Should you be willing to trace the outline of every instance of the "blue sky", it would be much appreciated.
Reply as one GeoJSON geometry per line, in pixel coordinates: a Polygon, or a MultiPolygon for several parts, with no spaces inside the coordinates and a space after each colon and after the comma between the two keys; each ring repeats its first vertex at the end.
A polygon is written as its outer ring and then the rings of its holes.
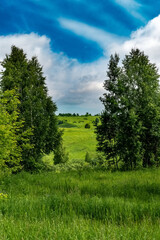
{"type": "Polygon", "coordinates": [[[103,86],[109,56],[116,51],[122,56],[133,47],[142,47],[153,60],[158,64],[157,48],[159,49],[159,35],[159,23],[160,4],[158,0],[153,1],[149,0],[137,1],[133,0],[37,0],[1,0],[0,5],[0,16],[1,20],[0,33],[0,59],[3,59],[5,53],[10,53],[10,46],[14,44],[24,49],[28,56],[37,55],[41,64],[43,65],[44,73],[47,79],[47,83],[49,91],[57,105],[60,112],[77,112],[81,113],[90,112],[94,114],[101,112],[103,107],[98,98],[104,93],[103,86]]]}

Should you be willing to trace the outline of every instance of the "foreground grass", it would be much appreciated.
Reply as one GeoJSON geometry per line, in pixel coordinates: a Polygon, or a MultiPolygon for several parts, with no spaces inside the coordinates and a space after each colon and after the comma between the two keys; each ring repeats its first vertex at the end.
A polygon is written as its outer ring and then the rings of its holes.
{"type": "Polygon", "coordinates": [[[160,169],[152,169],[154,170],[139,171],[124,173],[90,172],[84,172],[56,173],[52,172],[48,173],[35,174],[23,173],[2,179],[1,178],[0,191],[8,195],[7,199],[0,199],[0,239],[55,239],[60,240],[77,239],[81,240],[92,239],[97,239],[101,240],[106,239],[136,239],[134,240],[143,239],[160,239],[160,231],[159,227],[160,221],[160,169]]]}

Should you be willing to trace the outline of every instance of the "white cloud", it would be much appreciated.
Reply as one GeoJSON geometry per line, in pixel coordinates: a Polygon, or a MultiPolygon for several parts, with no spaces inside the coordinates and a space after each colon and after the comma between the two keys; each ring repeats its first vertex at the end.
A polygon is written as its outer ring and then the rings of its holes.
{"type": "Polygon", "coordinates": [[[105,59],[101,59],[98,61],[91,63],[81,64],[75,59],[71,59],[66,56],[62,53],[55,53],[51,51],[50,44],[50,40],[45,36],[40,36],[34,33],[30,34],[13,35],[5,36],[0,36],[0,44],[1,48],[0,53],[0,62],[4,59],[5,55],[10,53],[12,45],[22,48],[27,55],[27,58],[31,58],[31,57],[36,55],[40,63],[43,67],[44,75],[46,76],[49,93],[58,104],[64,105],[69,103],[73,105],[80,104],[80,105],[84,104],[85,111],[89,111],[90,108],[93,107],[93,113],[101,112],[99,108],[100,104],[98,98],[102,94],[103,90],[102,84],[105,77],[106,63],[105,59]],[[97,105],[94,107],[93,105],[97,105]]]}
{"type": "MultiPolygon", "coordinates": [[[[76,112],[80,112],[84,113],[88,111],[94,113],[100,112],[103,107],[98,98],[104,93],[103,84],[106,77],[107,63],[107,58],[103,58],[91,63],[80,63],[75,59],[69,58],[62,53],[55,53],[51,50],[50,41],[46,36],[42,36],[32,33],[30,34],[0,36],[0,60],[4,59],[5,55],[10,53],[10,49],[12,45],[16,45],[18,47],[23,48],[26,53],[28,58],[31,58],[34,54],[38,57],[40,64],[43,66],[44,74],[47,78],[47,83],[50,94],[56,102],[61,111],[70,112],[68,111],[76,112]]],[[[133,48],[138,48],[143,51],[148,55],[152,62],[155,62],[160,69],[160,15],[152,20],[144,27],[132,33],[130,39],[121,43],[116,39],[114,43],[112,42],[108,44],[107,50],[109,54],[113,54],[116,52],[120,54],[121,59],[133,48]]],[[[94,38],[94,30],[93,29],[88,33],[87,37],[100,43],[102,41],[99,36],[94,38]]],[[[106,38],[107,35],[103,32],[102,37],[106,38]]],[[[106,46],[103,46],[105,52],[106,46]]],[[[96,30],[95,34],[97,34],[96,30]]]]}
{"type": "Polygon", "coordinates": [[[142,5],[136,1],[134,0],[115,0],[116,3],[122,7],[130,14],[134,17],[142,21],[142,22],[146,22],[145,18],[140,14],[140,9],[142,5]]]}
{"type": "Polygon", "coordinates": [[[63,18],[59,18],[58,20],[62,28],[64,28],[71,31],[75,34],[82,37],[87,39],[91,41],[93,41],[97,43],[104,49],[104,53],[107,54],[107,52],[106,50],[112,46],[112,43],[115,42],[115,41],[120,43],[121,42],[125,39],[121,37],[110,33],[103,30],[90,25],[86,24],[82,22],[77,21],[70,19],[63,18]]]}
{"type": "Polygon", "coordinates": [[[2,60],[5,56],[5,55],[10,53],[12,44],[13,45],[15,45],[20,48],[23,48],[24,52],[27,53],[28,58],[30,58],[33,56],[38,56],[40,61],[40,62],[45,63],[45,68],[50,67],[51,64],[50,59],[47,58],[47,55],[51,53],[49,46],[50,40],[45,36],[38,36],[37,34],[33,33],[30,34],[19,34],[4,36],[0,36],[0,59],[2,60]]]}
{"type": "Polygon", "coordinates": [[[115,0],[115,2],[125,8],[134,9],[136,9],[140,7],[141,5],[135,1],[133,0],[115,0]]]}
{"type": "Polygon", "coordinates": [[[145,54],[148,55],[150,60],[154,63],[156,63],[159,68],[160,68],[160,22],[160,14],[159,16],[155,18],[148,22],[148,23],[145,27],[141,28],[136,31],[132,33],[130,39],[126,41],[122,44],[115,44],[115,46],[114,47],[110,49],[110,53],[114,53],[115,52],[119,53],[121,57],[124,57],[125,54],[129,53],[132,48],[138,48],[143,51],[144,51],[145,54]]]}

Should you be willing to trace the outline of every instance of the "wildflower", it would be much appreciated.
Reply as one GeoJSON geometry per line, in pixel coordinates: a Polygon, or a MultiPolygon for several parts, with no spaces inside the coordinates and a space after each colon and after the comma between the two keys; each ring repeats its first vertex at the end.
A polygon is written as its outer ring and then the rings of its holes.
{"type": "Polygon", "coordinates": [[[8,194],[0,193],[0,200],[6,200],[8,198],[8,194]]]}

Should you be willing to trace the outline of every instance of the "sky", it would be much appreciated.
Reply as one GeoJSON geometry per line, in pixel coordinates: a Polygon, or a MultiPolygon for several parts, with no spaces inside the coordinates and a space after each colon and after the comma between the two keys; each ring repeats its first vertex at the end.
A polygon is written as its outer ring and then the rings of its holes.
{"type": "Polygon", "coordinates": [[[43,67],[44,76],[46,76],[46,82],[50,95],[58,108],[58,113],[77,113],[84,114],[88,112],[95,115],[103,110],[103,106],[99,99],[104,93],[103,83],[106,78],[107,65],[111,54],[118,53],[122,59],[133,48],[139,48],[149,56],[150,60],[160,68],[160,2],[156,0],[125,0],[29,0],[0,0],[0,61],[4,59],[5,55],[10,53],[12,44],[23,49],[29,59],[33,56],[37,56],[40,63],[43,67]]]}

